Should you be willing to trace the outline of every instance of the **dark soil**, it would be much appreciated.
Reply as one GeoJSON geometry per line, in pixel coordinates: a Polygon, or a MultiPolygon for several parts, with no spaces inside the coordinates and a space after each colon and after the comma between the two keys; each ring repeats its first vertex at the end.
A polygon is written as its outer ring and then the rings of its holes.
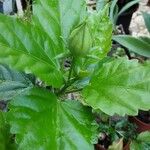
{"type": "Polygon", "coordinates": [[[103,134],[103,138],[102,136],[101,140],[98,141],[98,144],[102,146],[107,149],[111,144],[111,140],[109,136],[107,136],[104,132],[103,134]]]}
{"type": "Polygon", "coordinates": [[[138,119],[145,123],[150,124],[150,110],[148,111],[139,111],[139,113],[137,117],[138,119]]]}

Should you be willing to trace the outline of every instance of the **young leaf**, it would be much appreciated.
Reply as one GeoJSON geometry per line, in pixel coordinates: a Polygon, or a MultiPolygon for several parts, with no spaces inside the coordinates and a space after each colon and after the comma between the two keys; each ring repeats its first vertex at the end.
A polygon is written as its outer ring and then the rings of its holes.
{"type": "Polygon", "coordinates": [[[57,60],[53,59],[56,55],[55,50],[57,50],[57,48],[51,39],[38,28],[35,26],[28,23],[23,22],[18,19],[9,17],[2,15],[0,15],[0,31],[1,29],[0,36],[0,63],[4,63],[13,67],[18,70],[27,72],[28,73],[32,73],[38,77],[49,85],[53,85],[55,87],[59,87],[63,84],[63,79],[62,75],[60,71],[60,67],[58,64],[57,60]]]}
{"type": "Polygon", "coordinates": [[[89,27],[90,27],[93,38],[93,46],[89,52],[89,54],[85,59],[77,58],[76,59],[76,68],[78,65],[78,67],[81,72],[87,72],[90,74],[92,73],[96,64],[101,60],[106,57],[108,53],[111,48],[112,40],[112,24],[108,16],[108,4],[104,9],[99,11],[100,12],[95,12],[90,14],[87,23],[88,21],[89,27]]]}
{"type": "Polygon", "coordinates": [[[91,33],[93,34],[93,50],[91,50],[90,55],[93,55],[99,57],[101,59],[105,57],[110,50],[111,49],[112,37],[112,24],[108,16],[109,8],[107,4],[106,7],[102,10],[98,12],[91,13],[88,19],[89,25],[91,29],[91,33]]]}
{"type": "Polygon", "coordinates": [[[0,63],[0,100],[8,100],[12,99],[15,95],[19,94],[25,90],[30,87],[32,87],[32,83],[31,82],[24,73],[20,73],[10,69],[10,68],[4,65],[1,65],[0,63]]]}
{"type": "Polygon", "coordinates": [[[146,37],[135,38],[135,37],[124,35],[117,35],[119,36],[114,36],[113,39],[125,47],[134,52],[146,57],[150,57],[150,38],[146,37]]]}
{"type": "MultiPolygon", "coordinates": [[[[52,38],[55,43],[56,44],[61,45],[62,43],[62,39],[59,37],[63,37],[66,41],[67,40],[71,30],[73,29],[73,27],[77,26],[82,19],[86,16],[86,5],[85,0],[57,0],[53,1],[45,0],[36,0],[36,1],[33,6],[33,9],[34,21],[36,25],[40,26],[40,28],[48,34],[50,38],[52,38]]],[[[60,49],[61,51],[62,53],[62,49],[60,49]]]]}
{"type": "Polygon", "coordinates": [[[118,115],[124,116],[125,114],[132,115],[137,115],[138,111],[138,109],[145,110],[146,110],[150,109],[150,103],[149,99],[150,95],[150,72],[149,65],[144,65],[140,64],[136,61],[128,61],[130,60],[119,58],[121,59],[112,60],[114,61],[104,63],[102,67],[98,70],[100,71],[94,75],[93,76],[89,85],[83,90],[83,94],[84,102],[91,106],[95,109],[99,109],[105,113],[109,115],[120,114],[118,115]]]}
{"type": "Polygon", "coordinates": [[[95,125],[92,125],[93,117],[90,108],[85,107],[77,101],[59,101],[56,96],[45,90],[39,89],[33,88],[35,89],[30,90],[23,95],[16,98],[10,102],[10,109],[7,119],[11,126],[11,133],[16,134],[16,140],[20,150],[47,149],[59,150],[58,149],[64,150],[68,150],[70,149],[75,150],[79,150],[83,149],[90,150],[94,149],[92,143],[91,144],[92,137],[95,132],[95,125]]]}

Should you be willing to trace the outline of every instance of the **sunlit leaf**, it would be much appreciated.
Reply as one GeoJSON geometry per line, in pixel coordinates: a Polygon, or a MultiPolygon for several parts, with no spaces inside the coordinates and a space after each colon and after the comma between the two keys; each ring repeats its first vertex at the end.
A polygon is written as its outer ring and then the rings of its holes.
{"type": "Polygon", "coordinates": [[[99,109],[109,115],[120,114],[118,115],[124,116],[125,114],[132,115],[137,115],[138,113],[138,109],[145,110],[149,110],[150,108],[150,98],[149,100],[150,94],[150,68],[149,70],[150,65],[143,65],[134,60],[130,61],[126,59],[121,58],[108,62],[104,63],[99,70],[99,72],[94,74],[91,80],[89,85],[83,90],[83,94],[84,102],[91,106],[95,109],[99,109]]]}
{"type": "Polygon", "coordinates": [[[10,103],[10,110],[8,114],[8,120],[11,126],[11,133],[16,134],[16,140],[20,150],[24,150],[43,149],[48,150],[46,149],[61,150],[79,150],[83,149],[90,150],[94,149],[92,143],[93,136],[96,132],[95,133],[96,126],[92,124],[94,118],[91,113],[91,109],[83,106],[77,101],[59,101],[56,96],[47,91],[40,89],[33,89],[16,98],[10,103]]]}

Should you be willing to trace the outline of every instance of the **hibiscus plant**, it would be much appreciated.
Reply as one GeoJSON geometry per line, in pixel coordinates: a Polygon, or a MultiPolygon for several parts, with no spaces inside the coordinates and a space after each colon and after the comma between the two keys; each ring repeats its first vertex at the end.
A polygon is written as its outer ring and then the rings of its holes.
{"type": "Polygon", "coordinates": [[[37,150],[90,150],[94,149],[93,144],[97,142],[97,126],[94,115],[92,110],[97,110],[111,116],[117,114],[121,116],[128,115],[137,115],[139,109],[144,110],[150,109],[150,63],[148,62],[141,64],[136,60],[129,60],[126,58],[113,59],[115,58],[106,57],[111,48],[112,32],[112,24],[108,16],[108,5],[103,10],[92,12],[88,12],[86,8],[86,4],[84,0],[35,0],[32,8],[33,12],[31,20],[29,21],[14,17],[7,16],[0,14],[0,99],[8,103],[7,109],[0,113],[0,149],[37,150]],[[69,96],[74,96],[73,101],[69,96]]]}

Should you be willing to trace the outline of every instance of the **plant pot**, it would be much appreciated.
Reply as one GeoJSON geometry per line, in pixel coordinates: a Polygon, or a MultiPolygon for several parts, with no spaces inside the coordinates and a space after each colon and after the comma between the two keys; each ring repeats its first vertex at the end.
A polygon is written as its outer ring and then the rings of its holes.
{"type": "Polygon", "coordinates": [[[148,0],[147,5],[148,6],[150,6],[150,0],[148,0]]]}
{"type": "Polygon", "coordinates": [[[123,150],[130,150],[130,144],[131,142],[130,141],[124,145],[123,150]]]}
{"type": "Polygon", "coordinates": [[[150,131],[150,124],[146,123],[143,122],[136,117],[129,117],[129,121],[136,124],[138,133],[140,133],[146,131],[150,131]]]}
{"type": "MultiPolygon", "coordinates": [[[[131,21],[133,13],[138,9],[139,5],[140,4],[136,4],[131,7],[126,11],[119,16],[117,21],[117,25],[120,25],[120,23],[123,27],[124,31],[126,34],[130,34],[129,28],[131,21]]],[[[118,1],[118,6],[120,11],[123,7],[124,6],[127,4],[123,2],[124,3],[119,3],[118,1]]]]}

